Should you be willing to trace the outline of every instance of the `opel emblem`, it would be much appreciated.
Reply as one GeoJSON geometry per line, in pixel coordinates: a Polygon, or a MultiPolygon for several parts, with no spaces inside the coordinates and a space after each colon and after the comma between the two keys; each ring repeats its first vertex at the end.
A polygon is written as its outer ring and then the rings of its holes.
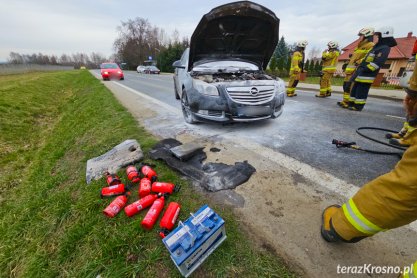
{"type": "Polygon", "coordinates": [[[252,87],[250,90],[250,94],[253,96],[257,96],[258,92],[259,92],[257,88],[256,87],[252,87]]]}

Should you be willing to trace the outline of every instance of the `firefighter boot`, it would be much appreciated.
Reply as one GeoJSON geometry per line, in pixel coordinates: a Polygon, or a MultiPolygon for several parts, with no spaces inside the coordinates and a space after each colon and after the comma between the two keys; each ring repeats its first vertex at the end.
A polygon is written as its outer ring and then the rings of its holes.
{"type": "Polygon", "coordinates": [[[360,104],[354,103],[354,105],[353,106],[349,106],[349,108],[348,109],[352,111],[358,111],[358,112],[363,110],[364,104],[360,104]]]}
{"type": "Polygon", "coordinates": [[[348,108],[348,103],[344,101],[339,101],[341,102],[337,102],[337,105],[343,108],[348,108]]]}
{"type": "Polygon", "coordinates": [[[337,242],[341,241],[339,237],[334,230],[331,223],[331,218],[337,211],[340,207],[339,205],[333,205],[328,207],[323,211],[322,216],[321,234],[324,240],[328,242],[337,242]]]}
{"type": "Polygon", "coordinates": [[[330,97],[332,93],[331,90],[327,90],[326,94],[325,95],[326,97],[330,97]]]}
{"type": "Polygon", "coordinates": [[[345,100],[338,102],[337,101],[337,105],[341,107],[342,108],[348,109],[349,107],[349,101],[343,101],[345,100]]]}

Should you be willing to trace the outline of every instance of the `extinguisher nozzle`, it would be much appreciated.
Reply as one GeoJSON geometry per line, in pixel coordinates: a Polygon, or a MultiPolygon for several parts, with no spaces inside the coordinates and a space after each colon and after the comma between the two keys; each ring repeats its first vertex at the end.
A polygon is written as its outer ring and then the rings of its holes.
{"type": "Polygon", "coordinates": [[[180,191],[181,187],[180,185],[175,185],[174,188],[173,192],[175,192],[175,193],[180,191]]]}
{"type": "Polygon", "coordinates": [[[157,176],[153,176],[151,179],[152,184],[154,182],[156,182],[157,178],[157,176]]]}
{"type": "Polygon", "coordinates": [[[161,228],[158,232],[158,234],[159,234],[161,238],[165,238],[170,232],[168,229],[164,228],[162,230],[161,228]]]}

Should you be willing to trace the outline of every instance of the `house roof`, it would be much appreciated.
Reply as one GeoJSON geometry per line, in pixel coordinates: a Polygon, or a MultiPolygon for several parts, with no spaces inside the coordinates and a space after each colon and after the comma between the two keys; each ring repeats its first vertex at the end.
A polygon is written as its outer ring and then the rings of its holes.
{"type": "MultiPolygon", "coordinates": [[[[388,57],[388,59],[409,59],[412,55],[413,47],[416,42],[417,38],[417,37],[412,35],[412,31],[408,33],[407,37],[395,38],[397,42],[397,46],[392,47],[390,53],[388,57]]],[[[359,43],[359,37],[358,39],[343,48],[342,47],[343,52],[339,57],[339,61],[348,60],[351,53],[353,53],[354,49],[359,43]]]]}

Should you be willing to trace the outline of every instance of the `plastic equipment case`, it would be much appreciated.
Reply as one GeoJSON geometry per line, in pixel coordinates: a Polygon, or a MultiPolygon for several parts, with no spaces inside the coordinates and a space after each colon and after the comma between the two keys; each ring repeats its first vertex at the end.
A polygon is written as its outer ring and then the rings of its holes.
{"type": "Polygon", "coordinates": [[[187,277],[204,262],[204,260],[227,238],[224,225],[224,220],[205,204],[194,214],[183,223],[180,220],[178,227],[162,240],[170,253],[171,258],[183,276],[187,277]]]}

